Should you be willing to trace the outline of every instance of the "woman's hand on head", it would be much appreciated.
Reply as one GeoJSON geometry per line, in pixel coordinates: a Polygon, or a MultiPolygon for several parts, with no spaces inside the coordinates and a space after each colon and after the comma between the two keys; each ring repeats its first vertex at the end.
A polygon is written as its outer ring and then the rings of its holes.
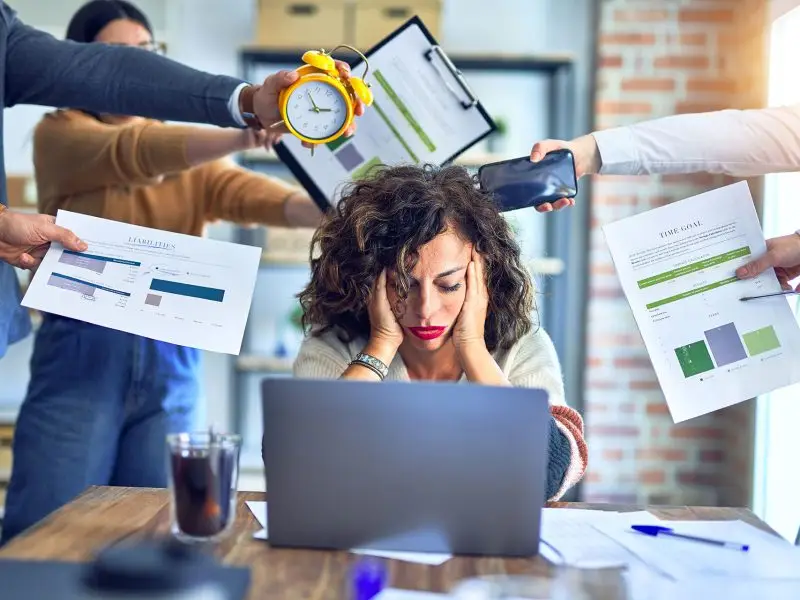
{"type": "Polygon", "coordinates": [[[485,264],[484,259],[473,246],[471,260],[467,267],[466,276],[466,291],[465,300],[453,330],[453,341],[458,352],[462,354],[472,348],[479,348],[486,349],[484,333],[485,322],[487,317],[489,296],[485,270],[485,264]]]}
{"type": "Polygon", "coordinates": [[[375,344],[380,346],[393,354],[396,352],[403,340],[403,331],[392,309],[387,292],[387,276],[385,268],[374,281],[368,309],[371,330],[370,339],[370,345],[375,344]]]}

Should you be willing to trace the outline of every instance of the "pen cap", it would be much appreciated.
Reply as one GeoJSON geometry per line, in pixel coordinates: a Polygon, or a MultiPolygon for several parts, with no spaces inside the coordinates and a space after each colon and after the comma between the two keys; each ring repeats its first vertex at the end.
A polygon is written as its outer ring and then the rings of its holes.
{"type": "Polygon", "coordinates": [[[356,562],[353,569],[351,583],[351,592],[349,596],[351,600],[370,600],[379,594],[385,586],[387,581],[387,570],[384,562],[373,558],[361,559],[356,562]]]}

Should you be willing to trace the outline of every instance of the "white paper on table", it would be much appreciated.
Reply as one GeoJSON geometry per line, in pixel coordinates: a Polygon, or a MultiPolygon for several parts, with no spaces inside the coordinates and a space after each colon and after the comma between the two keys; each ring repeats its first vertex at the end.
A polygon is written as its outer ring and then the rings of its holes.
{"type": "Polygon", "coordinates": [[[593,526],[595,523],[610,522],[617,524],[653,524],[661,522],[658,518],[646,511],[622,513],[614,511],[605,511],[580,509],[543,508],[540,531],[540,554],[557,565],[562,563],[576,565],[583,563],[601,561],[627,563],[639,560],[627,548],[593,526]]]}
{"type": "MultiPolygon", "coordinates": [[[[395,551],[357,548],[348,550],[352,553],[403,561],[436,566],[442,564],[453,557],[451,554],[439,553],[423,553],[417,552],[395,551]]],[[[252,536],[256,539],[268,539],[268,529],[267,502],[251,501],[247,501],[246,504],[263,528],[252,536]]]]}
{"type": "Polygon", "coordinates": [[[252,299],[261,253],[259,248],[153,229],[71,212],[59,209],[56,223],[70,229],[89,245],[84,253],[69,252],[59,244],[51,244],[22,301],[23,306],[170,343],[221,353],[239,354],[252,299]]]}
{"type": "Polygon", "coordinates": [[[750,545],[749,551],[745,552],[667,536],[651,537],[610,521],[594,523],[596,528],[616,540],[647,564],[679,581],[686,581],[701,578],[735,578],[741,580],[757,580],[772,579],[795,580],[800,587],[800,548],[793,546],[782,538],[772,535],[742,521],[660,521],[659,525],[672,528],[676,533],[734,542],[750,545]]]}
{"type": "Polygon", "coordinates": [[[601,522],[620,528],[629,528],[634,524],[655,524],[661,522],[656,516],[646,511],[624,512],[572,509],[544,508],[542,514],[540,554],[555,564],[566,564],[578,567],[588,567],[603,565],[624,565],[626,580],[633,599],[644,598],[654,586],[667,585],[672,582],[662,573],[658,572],[619,542],[596,527],[601,522]]]}
{"type": "Polygon", "coordinates": [[[675,423],[691,419],[800,381],[800,330],[786,298],[778,296],[742,302],[739,298],[781,291],[779,283],[772,268],[750,280],[738,280],[735,275],[736,269],[763,254],[767,248],[747,183],[739,182],[608,224],[602,228],[625,295],[629,303],[675,423]]]}

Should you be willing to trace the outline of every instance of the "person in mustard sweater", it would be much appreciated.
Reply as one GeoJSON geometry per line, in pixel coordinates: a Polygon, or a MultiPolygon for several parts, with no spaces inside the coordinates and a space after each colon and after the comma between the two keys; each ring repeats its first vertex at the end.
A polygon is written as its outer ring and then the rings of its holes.
{"type": "MultiPolygon", "coordinates": [[[[200,389],[200,351],[140,337],[47,313],[36,336],[28,390],[19,414],[13,445],[14,464],[6,502],[3,536],[5,542],[64,504],[91,485],[166,487],[167,483],[165,438],[168,432],[191,430],[200,389]]],[[[61,209],[184,234],[202,235],[207,223],[220,219],[241,223],[314,227],[321,221],[321,212],[300,188],[239,168],[223,157],[233,152],[262,145],[266,141],[253,131],[170,125],[144,119],[63,110],[46,115],[34,132],[34,162],[40,212],[52,215],[61,209]]],[[[77,12],[69,26],[67,37],[79,42],[102,42],[158,50],[147,17],[126,1],[94,0],[77,12]]]]}

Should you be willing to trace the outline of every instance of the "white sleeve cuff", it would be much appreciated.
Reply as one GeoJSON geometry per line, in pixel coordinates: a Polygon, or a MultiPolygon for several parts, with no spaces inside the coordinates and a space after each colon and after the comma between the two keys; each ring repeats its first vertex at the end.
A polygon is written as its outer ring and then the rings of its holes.
{"type": "Polygon", "coordinates": [[[601,163],[599,174],[633,175],[641,174],[641,164],[638,149],[632,132],[629,127],[617,127],[592,133],[600,155],[601,163]]]}
{"type": "Polygon", "coordinates": [[[243,118],[239,109],[239,98],[242,90],[250,84],[247,83],[242,83],[235,88],[228,102],[228,108],[235,122],[241,127],[247,127],[247,125],[243,118]]]}

